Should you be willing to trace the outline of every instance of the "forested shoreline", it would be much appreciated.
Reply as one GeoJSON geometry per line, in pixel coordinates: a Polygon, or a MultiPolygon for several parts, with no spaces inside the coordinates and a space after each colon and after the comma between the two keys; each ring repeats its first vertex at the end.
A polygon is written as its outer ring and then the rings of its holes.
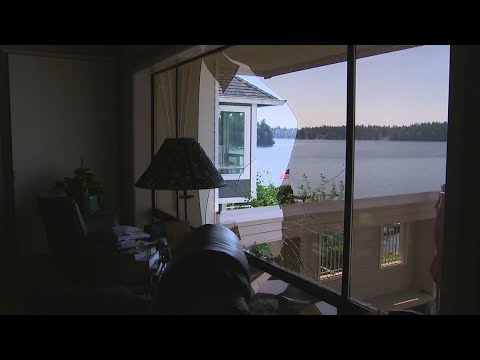
{"type": "MultiPolygon", "coordinates": [[[[447,141],[447,122],[428,122],[426,123],[414,124],[407,126],[399,126],[357,125],[355,128],[355,136],[356,140],[376,140],[399,141],[447,141]]],[[[272,129],[273,138],[294,138],[302,140],[346,140],[346,126],[322,126],[320,127],[307,127],[299,129],[291,129],[276,127],[272,129]]]]}

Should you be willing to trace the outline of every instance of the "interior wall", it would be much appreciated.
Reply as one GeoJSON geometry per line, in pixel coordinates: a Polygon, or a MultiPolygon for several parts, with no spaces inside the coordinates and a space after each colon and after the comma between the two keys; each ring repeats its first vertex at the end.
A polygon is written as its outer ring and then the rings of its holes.
{"type": "MultiPolygon", "coordinates": [[[[146,70],[135,73],[134,78],[134,182],[137,181],[150,164],[151,158],[151,76],[149,70],[146,70]]],[[[151,223],[152,215],[152,211],[151,190],[135,188],[135,226],[142,228],[147,224],[151,223]]]]}
{"type": "Polygon", "coordinates": [[[135,127],[134,112],[134,77],[127,62],[123,58],[121,62],[120,85],[121,97],[120,110],[120,121],[119,125],[120,133],[119,137],[120,147],[120,214],[120,223],[126,225],[135,225],[135,198],[134,175],[134,157],[135,153],[134,140],[135,127]]]}
{"type": "Polygon", "coordinates": [[[113,211],[119,207],[119,139],[118,68],[115,62],[108,61],[55,58],[39,56],[9,55],[9,70],[13,164],[15,179],[15,188],[17,240],[17,248],[25,254],[33,251],[44,243],[44,235],[37,206],[38,193],[49,190],[56,180],[73,174],[73,170],[79,166],[82,156],[85,165],[93,170],[99,180],[104,182],[106,211],[113,211]]]}
{"type": "Polygon", "coordinates": [[[476,182],[476,170],[480,148],[478,137],[480,133],[480,90],[480,45],[451,45],[450,50],[450,76],[447,163],[446,189],[445,196],[445,222],[443,252],[443,272],[440,289],[440,314],[480,314],[480,245],[478,227],[478,207],[480,203],[480,190],[476,182]]]}
{"type": "Polygon", "coordinates": [[[13,240],[15,236],[14,232],[15,228],[14,223],[15,216],[14,211],[13,184],[13,176],[11,158],[11,139],[10,116],[10,108],[8,74],[8,55],[0,50],[0,258],[4,257],[11,258],[13,240]]]}

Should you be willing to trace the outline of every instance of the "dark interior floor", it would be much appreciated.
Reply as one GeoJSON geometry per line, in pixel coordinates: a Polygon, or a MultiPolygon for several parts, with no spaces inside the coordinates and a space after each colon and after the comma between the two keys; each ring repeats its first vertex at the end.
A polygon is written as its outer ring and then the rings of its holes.
{"type": "Polygon", "coordinates": [[[0,285],[1,289],[0,304],[0,314],[23,314],[26,296],[31,288],[39,286],[43,286],[48,287],[53,286],[57,286],[61,284],[58,274],[52,269],[46,256],[38,256],[30,258],[24,258],[12,259],[0,261],[0,285]]]}

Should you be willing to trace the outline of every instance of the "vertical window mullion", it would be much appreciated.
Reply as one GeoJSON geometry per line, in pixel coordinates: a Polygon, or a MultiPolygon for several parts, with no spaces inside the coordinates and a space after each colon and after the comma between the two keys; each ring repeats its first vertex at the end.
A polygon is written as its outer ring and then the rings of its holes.
{"type": "Polygon", "coordinates": [[[347,301],[350,297],[350,281],[351,259],[353,207],[354,181],[354,165],[355,143],[355,95],[356,73],[356,45],[347,45],[347,92],[346,147],[345,197],[344,220],[344,238],[342,278],[342,289],[341,296],[347,301]]]}
{"type": "MultiPolygon", "coordinates": [[[[150,123],[151,127],[150,132],[150,140],[151,142],[150,147],[151,157],[150,161],[152,161],[155,155],[155,126],[155,76],[153,73],[150,77],[150,108],[151,114],[150,112],[151,119],[150,123]]],[[[156,207],[156,192],[153,188],[151,191],[151,196],[152,218],[152,222],[156,221],[153,214],[156,207]]]]}

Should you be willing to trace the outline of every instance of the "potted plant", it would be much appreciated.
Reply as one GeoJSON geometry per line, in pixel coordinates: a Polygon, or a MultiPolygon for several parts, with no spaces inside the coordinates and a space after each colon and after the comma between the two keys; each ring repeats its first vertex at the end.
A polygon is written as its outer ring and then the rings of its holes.
{"type": "Polygon", "coordinates": [[[63,188],[66,194],[76,201],[82,213],[88,215],[96,213],[100,207],[100,195],[104,192],[103,187],[103,183],[95,179],[95,176],[91,170],[83,166],[83,158],[82,158],[80,167],[74,170],[74,177],[65,177],[63,181],[57,181],[57,186],[63,188]]]}

